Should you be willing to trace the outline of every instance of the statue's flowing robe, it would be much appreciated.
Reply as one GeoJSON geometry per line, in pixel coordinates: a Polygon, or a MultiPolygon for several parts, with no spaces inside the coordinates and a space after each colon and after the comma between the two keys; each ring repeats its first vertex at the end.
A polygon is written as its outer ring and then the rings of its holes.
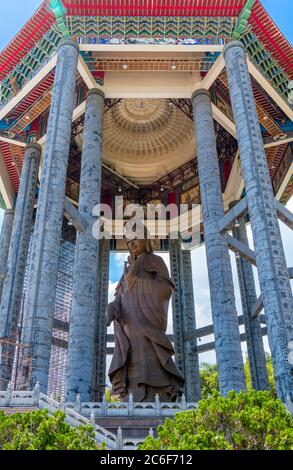
{"type": "Polygon", "coordinates": [[[166,335],[168,307],[174,286],[169,276],[168,270],[162,258],[153,254],[144,253],[136,261],[134,281],[130,288],[124,276],[121,282],[121,288],[119,298],[116,302],[120,302],[120,318],[114,321],[115,341],[115,347],[109,373],[114,393],[118,393],[124,386],[128,393],[132,393],[135,401],[153,401],[157,392],[162,401],[172,401],[182,393],[183,379],[172,358],[174,351],[172,344],[166,335]]]}

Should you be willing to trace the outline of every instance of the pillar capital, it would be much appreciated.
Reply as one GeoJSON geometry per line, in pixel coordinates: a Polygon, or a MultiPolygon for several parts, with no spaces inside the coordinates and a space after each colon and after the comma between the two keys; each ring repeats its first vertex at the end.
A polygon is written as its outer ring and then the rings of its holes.
{"type": "Polygon", "coordinates": [[[244,46],[242,42],[240,41],[232,41],[228,43],[227,43],[224,48],[224,57],[225,55],[230,48],[236,47],[240,48],[244,50],[244,46]]]}
{"type": "Polygon", "coordinates": [[[78,51],[78,53],[80,49],[79,48],[78,44],[74,41],[70,39],[66,39],[61,41],[58,47],[58,50],[64,46],[71,46],[75,47],[78,51]]]}
{"type": "Polygon", "coordinates": [[[4,213],[4,215],[14,215],[14,209],[6,209],[4,213]]]}
{"type": "Polygon", "coordinates": [[[105,98],[105,93],[99,88],[91,88],[93,89],[89,89],[87,93],[87,98],[92,95],[98,95],[102,97],[104,100],[105,98]]]}
{"type": "Polygon", "coordinates": [[[210,92],[206,89],[200,89],[196,90],[192,93],[191,100],[192,102],[197,96],[202,95],[207,95],[210,99],[211,97],[210,92]]]}
{"type": "Polygon", "coordinates": [[[42,146],[37,143],[28,143],[26,146],[26,151],[30,149],[36,150],[38,153],[38,155],[34,154],[35,155],[30,154],[30,156],[38,160],[40,159],[42,152],[42,146]]]}

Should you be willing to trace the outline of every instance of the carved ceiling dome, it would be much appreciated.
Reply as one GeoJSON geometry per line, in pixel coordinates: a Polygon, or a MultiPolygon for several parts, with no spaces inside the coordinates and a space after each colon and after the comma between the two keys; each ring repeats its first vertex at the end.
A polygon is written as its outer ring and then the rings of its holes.
{"type": "MultiPolygon", "coordinates": [[[[165,162],[171,163],[172,159],[176,160],[181,153],[181,159],[184,147],[194,138],[194,133],[193,124],[189,118],[175,106],[167,100],[163,99],[124,99],[106,113],[104,117],[104,132],[103,155],[105,160],[139,165],[140,164],[162,163],[165,162]]],[[[192,158],[191,154],[188,158],[192,158]]]]}

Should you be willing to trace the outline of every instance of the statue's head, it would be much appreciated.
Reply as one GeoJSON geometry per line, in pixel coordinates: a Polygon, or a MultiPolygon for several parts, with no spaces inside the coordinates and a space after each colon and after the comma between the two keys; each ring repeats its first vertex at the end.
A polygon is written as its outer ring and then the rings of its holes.
{"type": "Polygon", "coordinates": [[[141,239],[135,238],[131,240],[127,239],[126,238],[127,245],[129,250],[131,254],[137,257],[144,253],[144,252],[148,253],[152,253],[153,251],[150,240],[146,239],[141,239]]]}
{"type": "Polygon", "coordinates": [[[152,253],[153,251],[151,241],[149,238],[149,234],[147,228],[142,224],[140,224],[139,228],[141,229],[137,231],[137,237],[131,239],[126,237],[126,242],[129,250],[131,254],[135,257],[137,257],[144,253],[152,253]]]}
{"type": "Polygon", "coordinates": [[[135,256],[135,257],[139,256],[145,252],[146,252],[146,240],[144,239],[139,239],[135,238],[131,240],[126,240],[128,248],[131,254],[135,256]]]}

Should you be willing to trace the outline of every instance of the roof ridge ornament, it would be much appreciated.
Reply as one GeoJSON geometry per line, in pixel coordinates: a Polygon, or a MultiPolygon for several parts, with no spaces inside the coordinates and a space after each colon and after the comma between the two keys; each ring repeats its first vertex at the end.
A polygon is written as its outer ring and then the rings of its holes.
{"type": "Polygon", "coordinates": [[[62,0],[50,0],[49,7],[56,19],[56,24],[58,28],[62,34],[63,38],[66,39],[70,38],[70,34],[66,22],[67,10],[63,4],[62,0]]]}
{"type": "Polygon", "coordinates": [[[235,29],[231,38],[235,40],[240,39],[240,38],[245,31],[248,23],[248,21],[251,15],[252,9],[254,5],[256,0],[247,0],[239,16],[236,28],[235,29]]]}

